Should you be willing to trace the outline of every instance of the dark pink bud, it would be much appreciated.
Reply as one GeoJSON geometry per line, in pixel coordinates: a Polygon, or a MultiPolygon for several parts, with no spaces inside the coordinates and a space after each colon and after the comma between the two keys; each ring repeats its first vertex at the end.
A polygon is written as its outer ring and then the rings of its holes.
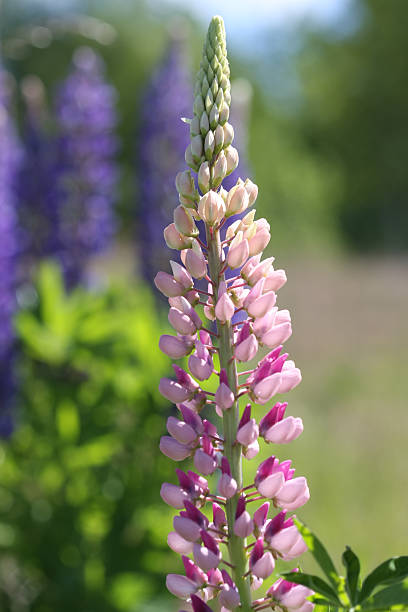
{"type": "Polygon", "coordinates": [[[227,458],[223,456],[221,460],[221,469],[222,473],[231,476],[231,471],[229,462],[227,458]]]}
{"type": "Polygon", "coordinates": [[[201,547],[198,543],[194,544],[193,551],[195,562],[205,571],[216,568],[221,560],[221,554],[215,540],[206,531],[202,530],[201,532],[201,536],[204,546],[201,547]]]}
{"type": "Polygon", "coordinates": [[[217,430],[215,425],[206,419],[203,420],[204,431],[205,435],[211,437],[216,437],[218,434],[217,430]]]}
{"type": "Polygon", "coordinates": [[[256,487],[259,483],[261,481],[270,475],[272,472],[276,459],[273,455],[260,464],[256,473],[255,482],[256,487]]]}
{"type": "Polygon", "coordinates": [[[249,563],[250,568],[252,568],[255,563],[262,557],[264,549],[263,544],[263,538],[258,538],[251,552],[249,563]]]}
{"type": "Polygon", "coordinates": [[[265,540],[269,541],[272,537],[282,529],[289,526],[293,525],[293,519],[291,518],[285,520],[286,514],[286,510],[279,513],[269,522],[264,534],[265,540]]]}
{"type": "Polygon", "coordinates": [[[196,595],[192,594],[191,597],[191,601],[193,609],[193,612],[212,612],[212,610],[203,600],[196,596],[196,595]]]}
{"type": "Polygon", "coordinates": [[[227,521],[226,516],[224,511],[217,503],[213,503],[213,522],[214,524],[218,529],[224,527],[227,523],[227,521]]]}
{"type": "Polygon", "coordinates": [[[277,402],[273,407],[261,420],[259,424],[260,435],[263,436],[265,435],[268,429],[269,429],[278,422],[282,420],[284,416],[286,408],[288,404],[287,402],[281,403],[277,402]]]}
{"type": "Polygon", "coordinates": [[[207,529],[209,522],[206,516],[195,507],[190,501],[186,500],[184,505],[186,509],[187,515],[190,519],[194,521],[199,525],[200,525],[201,529],[207,529]]]}
{"type": "Polygon", "coordinates": [[[182,556],[182,560],[184,565],[186,575],[189,579],[193,581],[198,585],[204,584],[207,580],[207,576],[192,560],[185,556],[182,556]]]}
{"type": "Polygon", "coordinates": [[[257,541],[251,553],[249,564],[252,574],[259,578],[264,579],[270,576],[274,569],[275,564],[274,559],[272,555],[269,551],[265,552],[263,548],[263,541],[261,537],[257,541]]]}
{"type": "Polygon", "coordinates": [[[183,404],[181,404],[179,408],[185,422],[192,427],[197,434],[201,435],[204,431],[203,421],[198,414],[183,404]]]}
{"type": "Polygon", "coordinates": [[[175,372],[177,378],[177,382],[191,392],[194,392],[199,389],[199,385],[187,372],[177,365],[173,364],[173,368],[175,372]]]}
{"type": "Polygon", "coordinates": [[[251,404],[247,404],[244,410],[239,423],[238,429],[242,427],[247,424],[250,420],[251,414],[251,404]]]}
{"type": "Polygon", "coordinates": [[[222,583],[223,581],[223,576],[221,572],[218,568],[214,568],[216,569],[210,569],[208,573],[208,583],[212,585],[217,585],[222,583]]]}
{"type": "Polygon", "coordinates": [[[264,526],[269,510],[270,505],[269,502],[266,502],[260,506],[255,512],[253,516],[254,521],[255,525],[259,528],[261,528],[264,526]]]}
{"type": "Polygon", "coordinates": [[[240,602],[240,598],[238,590],[234,587],[228,584],[224,584],[221,591],[219,595],[219,600],[224,609],[230,610],[235,609],[239,606],[240,602]]]}

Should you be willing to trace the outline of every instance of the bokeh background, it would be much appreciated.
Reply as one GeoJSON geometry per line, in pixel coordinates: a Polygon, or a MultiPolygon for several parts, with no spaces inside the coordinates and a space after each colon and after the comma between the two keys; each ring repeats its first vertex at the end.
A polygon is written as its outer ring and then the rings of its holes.
{"type": "MultiPolygon", "coordinates": [[[[290,395],[290,413],[303,418],[306,432],[278,458],[292,457],[299,474],[308,476],[312,500],[298,513],[337,556],[348,543],[360,554],[366,570],[392,554],[407,554],[408,326],[408,123],[407,38],[408,3],[404,0],[264,0],[252,4],[239,1],[103,0],[3,0],[0,10],[0,431],[0,610],[15,612],[152,612],[177,609],[164,590],[164,573],[177,570],[178,559],[165,545],[172,514],[159,497],[160,482],[173,479],[173,465],[158,452],[157,443],[173,408],[157,394],[158,380],[170,370],[170,361],[157,350],[158,336],[167,328],[165,305],[152,289],[152,276],[168,257],[162,243],[162,230],[177,202],[173,175],[182,168],[188,130],[179,117],[189,115],[192,102],[192,73],[197,69],[206,23],[217,12],[226,19],[233,83],[232,118],[242,159],[236,177],[249,175],[259,184],[258,213],[270,220],[272,236],[269,251],[288,272],[289,284],[280,293],[280,302],[293,312],[294,334],[287,347],[303,371],[304,383],[290,395]]],[[[315,569],[306,555],[303,567],[315,569]]]]}

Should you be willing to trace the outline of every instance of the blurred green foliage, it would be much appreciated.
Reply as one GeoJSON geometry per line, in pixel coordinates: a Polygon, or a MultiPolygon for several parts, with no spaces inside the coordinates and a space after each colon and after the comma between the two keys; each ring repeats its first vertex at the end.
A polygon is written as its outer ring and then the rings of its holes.
{"type": "Polygon", "coordinates": [[[46,612],[77,609],[90,612],[106,610],[142,610],[144,602],[163,590],[163,573],[171,562],[166,545],[170,516],[159,495],[161,481],[172,477],[173,467],[158,451],[157,441],[164,428],[168,408],[157,392],[158,379],[169,367],[168,360],[156,348],[161,326],[149,293],[142,287],[90,292],[79,289],[68,295],[64,292],[59,269],[52,264],[45,264],[40,269],[36,286],[37,298],[18,315],[16,323],[20,344],[20,411],[15,435],[0,447],[0,609],[46,612]]]}

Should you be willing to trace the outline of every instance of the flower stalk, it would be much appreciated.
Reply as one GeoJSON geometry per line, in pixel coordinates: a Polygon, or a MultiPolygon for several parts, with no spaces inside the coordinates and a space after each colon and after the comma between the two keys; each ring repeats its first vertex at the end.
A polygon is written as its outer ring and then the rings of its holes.
{"type": "Polygon", "coordinates": [[[282,344],[292,334],[289,311],[276,308],[276,293],[286,280],[285,271],[273,269],[273,258],[261,259],[262,253],[270,238],[269,225],[265,219],[255,220],[255,211],[246,212],[255,202],[258,189],[249,179],[239,181],[227,192],[222,186],[223,179],[238,165],[238,154],[233,145],[233,128],[228,123],[231,97],[224,25],[221,17],[214,17],[210,24],[195,88],[194,116],[190,123],[191,142],[186,151],[186,162],[197,175],[198,189],[191,171],[179,172],[176,181],[180,204],[175,210],[173,222],[163,232],[169,247],[180,251],[180,263],[171,261],[172,274],[158,272],[155,285],[170,301],[169,321],[178,335],[162,335],[159,349],[174,359],[188,358],[189,372],[174,364],[176,380],[161,379],[160,392],[177,405],[180,418],[170,417],[167,422],[168,436],[161,437],[160,448],[164,454],[177,462],[193,457],[195,471],[176,471],[179,484],[164,483],[161,490],[163,500],[181,512],[174,519],[174,531],[168,537],[169,546],[182,557],[186,575],[170,574],[167,578],[168,590],[184,601],[184,611],[207,612],[213,609],[205,602],[215,599],[221,612],[236,610],[248,612],[260,606],[278,610],[310,612],[314,605],[306,599],[312,592],[282,580],[275,582],[264,598],[252,600],[252,593],[273,573],[276,559],[293,560],[307,549],[304,541],[288,512],[302,506],[310,497],[305,477],[295,477],[290,461],[280,462],[274,454],[260,464],[253,483],[243,484],[242,459],[251,460],[259,453],[259,437],[267,443],[282,444],[294,440],[303,430],[302,419],[284,416],[287,404],[279,402],[265,410],[259,422],[252,414],[252,403],[265,407],[275,395],[289,391],[301,381],[300,371],[282,350],[282,344]],[[252,370],[241,366],[255,359],[260,346],[271,350],[252,370]],[[216,493],[210,490],[206,477],[220,471],[216,493]],[[219,379],[216,394],[205,389],[207,380],[214,376],[219,379]],[[222,432],[209,420],[214,409],[222,421],[222,432]],[[270,507],[280,510],[272,519],[269,515],[270,507]],[[202,278],[208,282],[207,292],[202,289],[202,278]],[[245,397],[246,404],[241,413],[240,399],[245,397]],[[197,223],[203,231],[199,243],[197,223]],[[219,371],[215,371],[214,360],[219,360],[219,371]]]}

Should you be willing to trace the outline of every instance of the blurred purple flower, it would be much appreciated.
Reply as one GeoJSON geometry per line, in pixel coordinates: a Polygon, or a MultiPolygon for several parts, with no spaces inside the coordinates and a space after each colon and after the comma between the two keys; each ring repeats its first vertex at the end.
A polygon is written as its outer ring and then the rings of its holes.
{"type": "Polygon", "coordinates": [[[174,178],[183,162],[185,149],[189,142],[189,126],[182,123],[181,117],[189,117],[193,96],[192,88],[181,41],[172,39],[164,60],[152,77],[142,101],[141,126],[139,137],[139,169],[140,195],[138,215],[139,221],[139,240],[142,254],[141,263],[143,276],[150,282],[159,269],[168,265],[170,250],[163,246],[163,227],[172,221],[174,208],[178,205],[178,197],[174,182],[174,178]]]}
{"type": "Polygon", "coordinates": [[[14,336],[12,319],[16,306],[15,294],[16,284],[16,257],[18,248],[17,239],[16,194],[16,175],[20,158],[20,151],[13,123],[10,114],[10,88],[7,74],[0,67],[0,267],[1,271],[0,276],[0,436],[7,437],[11,434],[13,427],[12,409],[14,384],[13,377],[13,364],[14,336]]]}
{"type": "Polygon", "coordinates": [[[118,173],[118,168],[115,160],[118,144],[114,131],[118,122],[115,109],[116,90],[105,81],[103,60],[90,48],[80,48],[74,54],[72,71],[58,89],[56,104],[56,114],[59,133],[57,147],[58,160],[57,175],[58,221],[58,240],[67,286],[72,287],[83,280],[87,264],[91,255],[107,248],[110,244],[115,228],[114,210],[118,173]]]}
{"type": "Polygon", "coordinates": [[[37,77],[29,76],[22,82],[22,91],[25,102],[25,110],[22,139],[23,143],[23,158],[20,168],[18,186],[18,205],[21,249],[22,253],[21,261],[22,267],[21,274],[26,281],[29,265],[40,258],[57,255],[58,251],[57,224],[57,210],[58,202],[56,196],[55,182],[56,174],[56,159],[55,141],[51,136],[47,127],[49,119],[45,103],[43,85],[37,77]]]}

